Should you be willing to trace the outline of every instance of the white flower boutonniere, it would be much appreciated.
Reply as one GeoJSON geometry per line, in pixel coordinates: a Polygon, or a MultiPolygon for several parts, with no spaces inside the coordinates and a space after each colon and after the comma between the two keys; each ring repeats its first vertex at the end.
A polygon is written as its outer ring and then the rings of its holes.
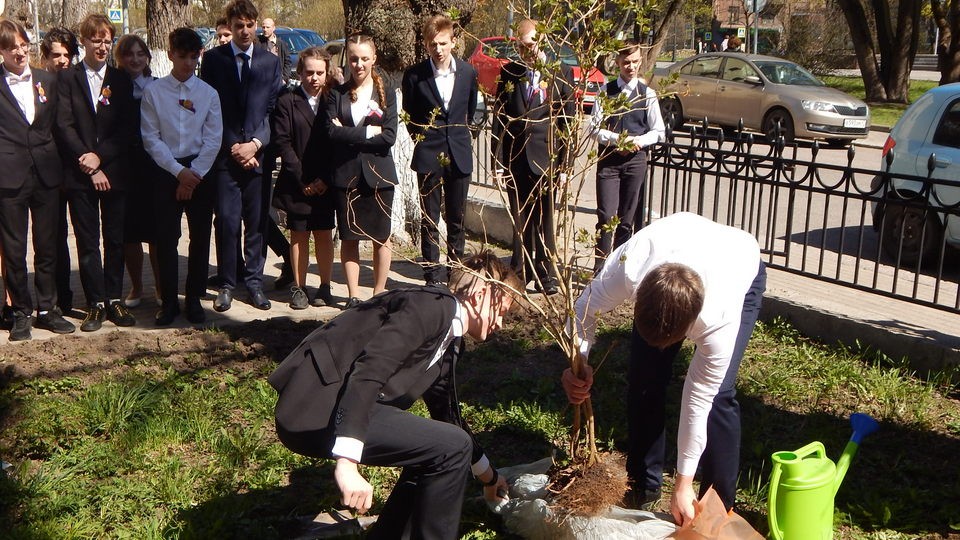
{"type": "Polygon", "coordinates": [[[35,86],[37,93],[37,97],[38,101],[42,104],[47,102],[47,98],[43,87],[41,82],[37,82],[35,86]]]}
{"type": "Polygon", "coordinates": [[[370,117],[382,118],[383,112],[379,105],[376,101],[371,100],[368,104],[368,112],[367,116],[370,117]]]}

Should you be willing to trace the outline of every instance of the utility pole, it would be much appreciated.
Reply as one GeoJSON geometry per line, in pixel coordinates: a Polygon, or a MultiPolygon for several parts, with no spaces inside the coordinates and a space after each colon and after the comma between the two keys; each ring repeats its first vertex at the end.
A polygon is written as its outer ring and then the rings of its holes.
{"type": "Polygon", "coordinates": [[[754,19],[753,46],[753,53],[758,55],[758,34],[760,18],[757,4],[757,0],[752,0],[753,4],[754,19]]]}

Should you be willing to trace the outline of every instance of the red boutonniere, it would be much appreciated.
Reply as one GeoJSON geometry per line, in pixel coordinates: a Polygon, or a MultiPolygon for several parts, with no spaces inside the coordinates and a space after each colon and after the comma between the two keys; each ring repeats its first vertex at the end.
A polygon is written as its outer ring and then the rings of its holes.
{"type": "Polygon", "coordinates": [[[42,83],[38,82],[35,86],[37,91],[38,100],[40,104],[48,102],[46,97],[44,88],[42,87],[42,83]]]}
{"type": "Polygon", "coordinates": [[[192,113],[196,113],[194,105],[192,101],[188,99],[180,99],[178,102],[180,106],[192,113]]]}
{"type": "Polygon", "coordinates": [[[108,84],[101,89],[101,93],[99,99],[98,98],[99,103],[105,106],[109,106],[110,102],[109,99],[112,94],[112,92],[108,84]]]}
{"type": "Polygon", "coordinates": [[[382,118],[383,112],[379,105],[376,101],[371,100],[368,104],[368,112],[367,116],[369,117],[382,118]]]}

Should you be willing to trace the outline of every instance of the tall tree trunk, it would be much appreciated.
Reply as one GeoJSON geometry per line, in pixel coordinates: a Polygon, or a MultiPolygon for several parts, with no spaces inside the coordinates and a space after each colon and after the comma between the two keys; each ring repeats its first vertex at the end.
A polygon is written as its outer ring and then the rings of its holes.
{"type": "Polygon", "coordinates": [[[175,29],[187,25],[189,20],[190,6],[190,0],[146,0],[146,19],[148,34],[148,45],[153,49],[166,50],[169,33],[175,29]]]}
{"type": "Polygon", "coordinates": [[[60,25],[73,31],[76,33],[78,29],[79,23],[86,14],[90,6],[89,0],[63,0],[61,12],[60,25]]]}
{"type": "Polygon", "coordinates": [[[3,7],[3,17],[14,21],[23,26],[34,35],[36,34],[33,28],[33,13],[30,4],[28,0],[7,0],[3,7]]]}
{"type": "Polygon", "coordinates": [[[936,52],[938,56],[938,68],[941,74],[940,85],[956,82],[960,82],[960,0],[950,0],[948,7],[946,0],[931,0],[931,6],[934,20],[939,30],[939,41],[936,45],[936,52]]]}
{"type": "Polygon", "coordinates": [[[653,37],[651,47],[644,50],[644,57],[641,64],[645,70],[653,68],[662,49],[666,34],[675,19],[679,14],[679,10],[681,6],[681,0],[670,0],[665,9],[662,16],[653,32],[653,37]]]}

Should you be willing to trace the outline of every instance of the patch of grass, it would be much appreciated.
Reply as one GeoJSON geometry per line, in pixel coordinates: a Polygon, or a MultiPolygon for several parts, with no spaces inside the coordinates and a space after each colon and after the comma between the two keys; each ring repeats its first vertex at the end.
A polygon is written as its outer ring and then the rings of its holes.
{"type": "MultiPolygon", "coordinates": [[[[899,104],[870,102],[870,108],[872,125],[877,126],[892,127],[900,117],[909,105],[899,104]]],[[[825,76],[821,78],[826,85],[838,89],[862,100],[866,100],[866,93],[862,77],[830,76],[825,76]]],[[[913,103],[924,93],[934,87],[938,86],[938,82],[932,81],[911,80],[909,94],[909,102],[913,103]]]]}

